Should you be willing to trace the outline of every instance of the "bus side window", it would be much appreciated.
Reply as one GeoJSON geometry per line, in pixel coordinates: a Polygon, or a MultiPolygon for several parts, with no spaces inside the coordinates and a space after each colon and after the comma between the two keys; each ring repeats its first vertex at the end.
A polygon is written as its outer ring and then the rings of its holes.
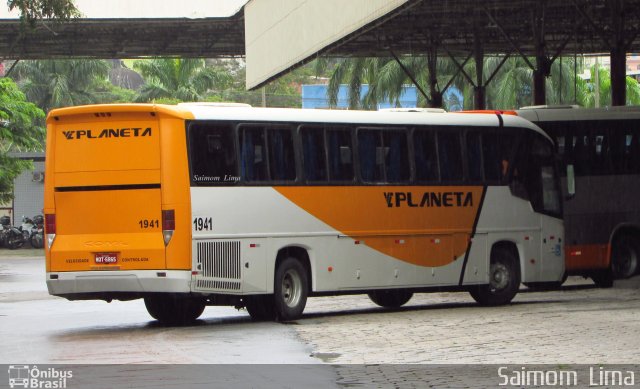
{"type": "Polygon", "coordinates": [[[438,149],[440,172],[442,181],[462,180],[463,171],[462,170],[462,163],[460,137],[458,132],[451,132],[439,131],[437,135],[438,139],[438,149]]]}
{"type": "Polygon", "coordinates": [[[633,173],[635,174],[640,173],[640,130],[634,129],[631,133],[631,139],[629,140],[628,153],[628,173],[633,173]]]}
{"type": "Polygon", "coordinates": [[[466,137],[467,145],[468,169],[469,179],[472,181],[483,181],[483,173],[482,168],[483,164],[482,157],[482,149],[481,134],[478,132],[469,132],[466,137]]]}
{"type": "Polygon", "coordinates": [[[324,131],[320,128],[312,128],[306,127],[301,129],[300,133],[302,142],[304,171],[306,180],[311,181],[326,181],[327,179],[326,158],[324,136],[324,131]]]}
{"type": "Polygon", "coordinates": [[[573,153],[575,166],[575,170],[576,176],[582,176],[591,174],[590,157],[589,153],[590,147],[589,136],[583,134],[577,133],[573,138],[573,153]]]}
{"type": "Polygon", "coordinates": [[[592,162],[592,174],[611,174],[611,168],[609,138],[605,129],[595,132],[593,137],[592,162]]]}
{"type": "Polygon", "coordinates": [[[358,130],[358,147],[361,177],[363,181],[370,182],[383,181],[384,155],[382,147],[382,141],[377,130],[358,130]]]}
{"type": "Polygon", "coordinates": [[[269,165],[270,179],[273,181],[292,181],[296,179],[295,156],[292,137],[292,131],[289,129],[267,129],[269,150],[269,165]]]}
{"type": "Polygon", "coordinates": [[[342,182],[353,181],[354,175],[351,130],[334,129],[326,130],[327,142],[327,154],[329,162],[329,180],[336,181],[342,182]]]}
{"type": "Polygon", "coordinates": [[[552,147],[539,135],[528,135],[521,143],[517,157],[515,161],[515,167],[519,172],[518,177],[514,177],[511,187],[512,193],[516,196],[529,200],[535,211],[546,213],[556,216],[561,215],[561,209],[559,187],[554,175],[555,163],[552,147]]]}
{"type": "Polygon", "coordinates": [[[414,130],[414,147],[416,175],[416,180],[419,182],[429,182],[438,181],[438,161],[435,137],[435,131],[423,130],[414,130]]]}
{"type": "Polygon", "coordinates": [[[482,150],[484,161],[484,170],[485,180],[490,181],[506,182],[507,176],[509,172],[509,161],[511,158],[513,145],[515,140],[514,135],[508,134],[484,133],[482,136],[482,150]]]}
{"type": "Polygon", "coordinates": [[[192,176],[195,182],[202,185],[219,184],[224,183],[228,184],[238,182],[234,180],[226,180],[225,177],[233,177],[237,176],[236,156],[233,132],[231,127],[204,123],[193,123],[189,129],[189,142],[192,176]]]}
{"type": "Polygon", "coordinates": [[[246,181],[264,181],[268,178],[267,174],[266,145],[264,131],[262,128],[242,128],[241,138],[242,178],[246,181]]]}
{"type": "Polygon", "coordinates": [[[392,130],[383,132],[383,142],[386,153],[384,161],[385,165],[386,177],[387,182],[393,183],[406,182],[410,179],[410,171],[408,157],[409,153],[408,152],[407,135],[406,131],[397,131],[392,130]]]}

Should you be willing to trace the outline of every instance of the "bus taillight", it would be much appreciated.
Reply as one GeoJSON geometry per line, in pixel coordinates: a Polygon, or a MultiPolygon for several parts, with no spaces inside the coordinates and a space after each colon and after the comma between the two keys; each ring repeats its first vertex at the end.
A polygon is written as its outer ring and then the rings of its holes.
{"type": "Polygon", "coordinates": [[[52,245],[56,235],[56,218],[55,214],[45,214],[45,229],[47,240],[48,248],[50,249],[52,245]]]}
{"type": "Polygon", "coordinates": [[[174,210],[162,210],[162,220],[163,238],[166,247],[168,245],[172,237],[173,233],[175,229],[175,214],[174,210]]]}

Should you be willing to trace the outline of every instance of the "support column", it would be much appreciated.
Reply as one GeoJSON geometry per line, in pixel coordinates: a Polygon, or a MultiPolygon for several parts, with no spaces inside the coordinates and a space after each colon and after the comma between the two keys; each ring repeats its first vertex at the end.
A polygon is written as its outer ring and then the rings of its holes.
{"type": "Polygon", "coordinates": [[[622,106],[626,105],[626,53],[624,41],[624,20],[622,0],[613,0],[609,3],[612,14],[612,23],[614,34],[614,44],[610,53],[611,71],[611,100],[612,106],[622,106]]]}
{"type": "MultiPolygon", "coordinates": [[[[486,86],[484,80],[484,49],[480,29],[475,22],[474,27],[475,32],[474,37],[474,56],[476,72],[476,85],[474,88],[474,109],[478,110],[482,110],[486,109],[486,86]]],[[[479,20],[479,17],[475,16],[474,20],[479,20]]]]}
{"type": "Polygon", "coordinates": [[[431,46],[435,48],[429,50],[427,58],[429,75],[429,91],[431,98],[428,103],[429,107],[434,108],[443,108],[443,99],[442,92],[439,90],[437,80],[437,49],[435,46],[431,46]]]}
{"type": "Polygon", "coordinates": [[[546,104],[546,79],[550,74],[550,70],[551,64],[546,54],[544,30],[545,22],[544,14],[545,12],[545,2],[538,2],[534,10],[533,17],[533,30],[535,43],[536,61],[536,65],[533,74],[533,105],[542,105],[546,104]]]}
{"type": "Polygon", "coordinates": [[[536,58],[536,68],[533,72],[533,105],[546,105],[546,78],[548,75],[547,69],[548,59],[545,55],[538,55],[536,58]]]}

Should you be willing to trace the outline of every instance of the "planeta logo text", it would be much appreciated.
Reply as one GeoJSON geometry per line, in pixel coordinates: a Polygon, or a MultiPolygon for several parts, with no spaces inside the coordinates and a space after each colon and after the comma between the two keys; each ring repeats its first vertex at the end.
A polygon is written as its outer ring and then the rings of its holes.
{"type": "Polygon", "coordinates": [[[152,132],[151,128],[118,128],[114,129],[90,130],[76,130],[62,131],[67,140],[81,139],[85,138],[88,139],[111,138],[121,138],[142,137],[151,136],[152,132]]]}

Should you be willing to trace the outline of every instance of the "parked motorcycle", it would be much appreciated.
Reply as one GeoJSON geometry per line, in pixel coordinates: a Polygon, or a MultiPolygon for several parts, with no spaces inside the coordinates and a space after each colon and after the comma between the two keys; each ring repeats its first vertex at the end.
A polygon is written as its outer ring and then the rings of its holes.
{"type": "Polygon", "coordinates": [[[2,216],[0,219],[0,223],[2,227],[0,231],[0,242],[3,246],[13,250],[13,249],[17,249],[23,246],[25,242],[24,236],[20,230],[20,229],[11,225],[9,216],[2,216]]]}
{"type": "Polygon", "coordinates": [[[30,239],[29,240],[33,248],[44,248],[44,217],[41,215],[36,215],[33,219],[34,226],[31,231],[30,239]]]}
{"type": "Polygon", "coordinates": [[[19,229],[22,233],[24,237],[25,242],[30,240],[30,238],[32,234],[32,230],[35,226],[35,225],[32,219],[27,217],[23,215],[22,219],[22,223],[19,229]]]}

